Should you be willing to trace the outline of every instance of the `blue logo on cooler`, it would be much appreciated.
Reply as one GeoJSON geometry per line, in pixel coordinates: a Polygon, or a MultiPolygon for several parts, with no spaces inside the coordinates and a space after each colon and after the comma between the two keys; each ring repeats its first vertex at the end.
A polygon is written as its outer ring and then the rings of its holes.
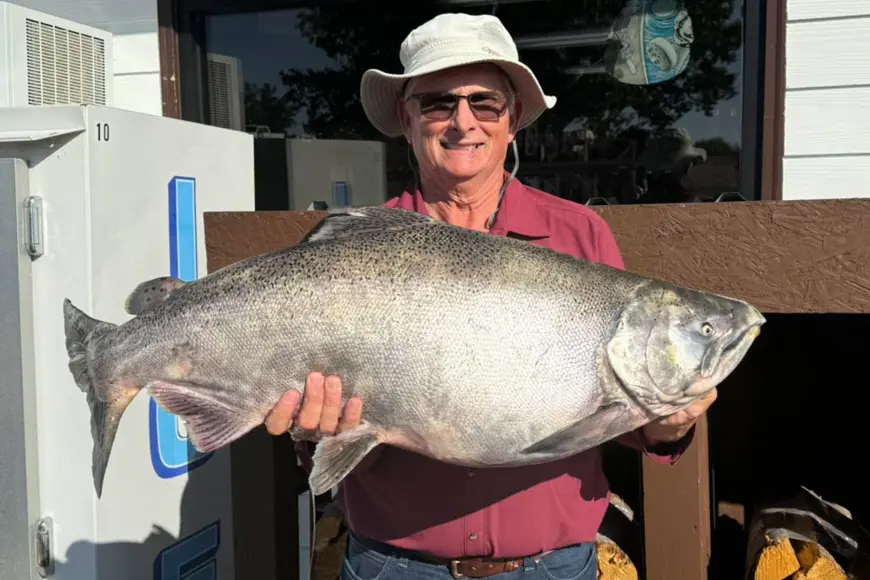
{"type": "MultiPolygon", "coordinates": [[[[186,282],[192,281],[198,278],[198,252],[196,198],[196,179],[186,177],[174,177],[169,184],[169,228],[170,250],[170,275],[186,282]]],[[[149,404],[149,435],[152,465],[158,476],[165,479],[175,477],[190,471],[206,462],[211,455],[198,452],[190,442],[185,427],[179,418],[167,412],[150,399],[149,404]]]]}
{"type": "Polygon", "coordinates": [[[215,580],[217,576],[217,555],[220,545],[220,522],[217,521],[197,532],[184,538],[162,550],[157,556],[154,562],[154,580],[215,580]]]}

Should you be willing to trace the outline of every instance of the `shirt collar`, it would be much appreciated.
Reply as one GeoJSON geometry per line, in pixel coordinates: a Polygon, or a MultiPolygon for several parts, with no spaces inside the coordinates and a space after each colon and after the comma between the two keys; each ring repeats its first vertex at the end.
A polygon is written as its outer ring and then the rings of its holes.
{"type": "MultiPolygon", "coordinates": [[[[518,180],[514,178],[509,184],[505,192],[500,209],[490,232],[497,235],[515,234],[527,238],[544,238],[550,235],[548,224],[544,217],[529,188],[518,180]]],[[[425,215],[430,215],[421,193],[418,187],[414,187],[412,191],[404,191],[397,203],[400,208],[411,209],[425,215]]],[[[509,179],[510,174],[505,171],[505,178],[509,179]]]]}

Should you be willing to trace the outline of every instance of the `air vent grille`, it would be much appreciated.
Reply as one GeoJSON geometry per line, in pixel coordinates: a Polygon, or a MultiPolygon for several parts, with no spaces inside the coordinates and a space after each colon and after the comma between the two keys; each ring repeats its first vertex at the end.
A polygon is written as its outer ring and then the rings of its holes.
{"type": "Polygon", "coordinates": [[[32,19],[26,19],[27,82],[28,90],[28,105],[80,104],[106,105],[106,82],[105,69],[106,49],[104,39],[73,31],[32,19]]]}
{"type": "Polygon", "coordinates": [[[232,100],[230,94],[232,83],[232,71],[227,63],[210,59],[208,63],[209,73],[209,100],[210,124],[216,126],[224,128],[234,128],[232,124],[232,100]]]}

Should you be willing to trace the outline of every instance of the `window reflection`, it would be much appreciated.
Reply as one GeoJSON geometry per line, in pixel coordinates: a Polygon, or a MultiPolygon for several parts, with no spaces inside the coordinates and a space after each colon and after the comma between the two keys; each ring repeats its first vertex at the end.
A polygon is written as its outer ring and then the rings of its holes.
{"type": "MultiPolygon", "coordinates": [[[[505,2],[404,2],[401,10],[385,10],[383,3],[371,0],[305,8],[208,16],[206,30],[209,123],[255,133],[258,207],[265,209],[304,209],[314,200],[352,199],[353,203],[381,202],[405,189],[412,174],[405,140],[385,138],[367,122],[358,98],[361,74],[370,67],[399,72],[398,47],[409,31],[440,12],[496,13],[517,41],[521,59],[533,69],[547,93],[558,96],[558,104],[517,136],[520,159],[519,177],[530,185],[581,203],[600,197],[612,203],[707,201],[739,189],[742,112],[742,0],[671,0],[534,0],[505,2]]],[[[755,192],[740,192],[749,199],[755,192]]]]}

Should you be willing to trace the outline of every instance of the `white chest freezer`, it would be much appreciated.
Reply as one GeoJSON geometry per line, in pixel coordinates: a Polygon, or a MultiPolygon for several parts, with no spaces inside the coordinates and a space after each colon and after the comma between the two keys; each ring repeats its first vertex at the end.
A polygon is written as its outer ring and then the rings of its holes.
{"type": "Polygon", "coordinates": [[[120,323],[130,318],[124,309],[125,298],[139,282],[166,274],[189,280],[207,273],[202,214],[209,211],[254,210],[253,141],[246,133],[99,106],[60,106],[26,108],[0,108],[0,494],[0,579],[115,580],[207,580],[233,577],[231,502],[229,449],[202,457],[193,450],[180,423],[145,396],[137,397],[122,418],[100,500],[95,495],[91,470],[92,444],[87,402],[69,374],[61,304],[67,297],[94,317],[120,323]]]}

